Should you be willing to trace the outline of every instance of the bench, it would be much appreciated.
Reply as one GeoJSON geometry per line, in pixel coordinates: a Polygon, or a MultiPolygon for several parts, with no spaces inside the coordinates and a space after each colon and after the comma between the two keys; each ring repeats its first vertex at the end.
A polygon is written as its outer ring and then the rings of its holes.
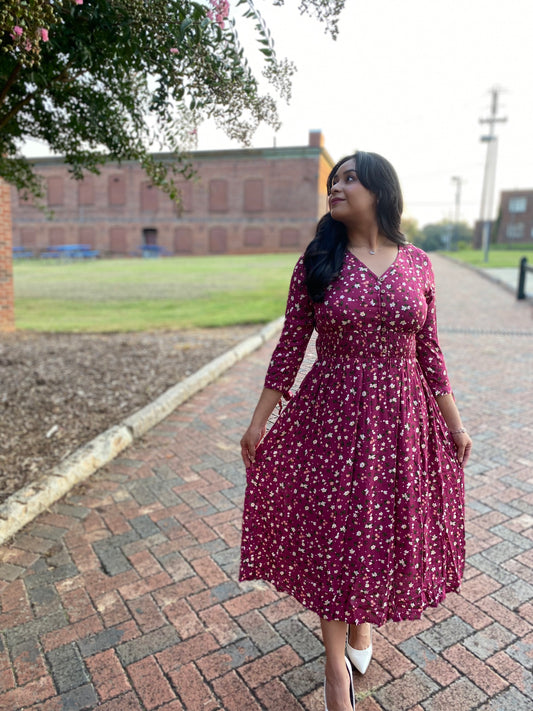
{"type": "Polygon", "coordinates": [[[12,249],[12,255],[13,259],[33,258],[34,256],[33,251],[23,246],[13,246],[12,249]]]}
{"type": "Polygon", "coordinates": [[[141,256],[145,258],[155,258],[163,256],[171,256],[172,254],[169,250],[164,247],[160,245],[154,244],[143,244],[138,247],[132,254],[135,256],[141,256]]]}
{"type": "Polygon", "coordinates": [[[100,251],[91,248],[91,246],[87,244],[66,244],[64,245],[50,246],[40,253],[40,257],[44,259],[58,259],[62,260],[85,259],[94,259],[100,257],[100,251]]]}

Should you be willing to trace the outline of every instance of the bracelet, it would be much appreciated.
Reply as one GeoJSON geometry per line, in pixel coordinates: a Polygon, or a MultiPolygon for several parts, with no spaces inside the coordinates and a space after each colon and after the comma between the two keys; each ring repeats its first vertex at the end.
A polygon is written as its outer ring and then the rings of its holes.
{"type": "Polygon", "coordinates": [[[453,431],[450,430],[450,434],[453,435],[465,433],[468,431],[463,427],[460,428],[460,429],[453,431]]]}

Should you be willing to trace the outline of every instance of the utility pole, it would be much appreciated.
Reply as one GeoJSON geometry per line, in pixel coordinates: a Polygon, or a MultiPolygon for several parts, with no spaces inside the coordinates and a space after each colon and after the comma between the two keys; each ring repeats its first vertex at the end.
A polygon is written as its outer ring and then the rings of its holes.
{"type": "Polygon", "coordinates": [[[489,124],[489,129],[488,134],[481,136],[481,141],[487,143],[487,149],[482,192],[480,218],[482,225],[482,244],[484,256],[484,262],[488,262],[488,258],[490,238],[491,222],[493,206],[497,155],[497,137],[495,134],[495,124],[499,123],[503,123],[507,121],[507,117],[498,117],[498,100],[501,89],[497,87],[492,87],[491,92],[492,97],[491,104],[491,111],[489,117],[479,119],[480,124],[489,124]]]}
{"type": "Polygon", "coordinates": [[[458,176],[452,176],[451,180],[455,183],[456,187],[455,198],[454,228],[454,239],[455,245],[457,245],[458,237],[458,225],[460,217],[460,204],[461,200],[462,178],[458,176]]]}

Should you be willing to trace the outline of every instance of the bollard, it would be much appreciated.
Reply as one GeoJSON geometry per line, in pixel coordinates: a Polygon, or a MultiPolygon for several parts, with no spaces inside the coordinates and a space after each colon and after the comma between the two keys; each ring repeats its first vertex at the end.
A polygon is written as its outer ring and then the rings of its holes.
{"type": "Polygon", "coordinates": [[[526,278],[526,274],[528,269],[527,264],[527,257],[522,257],[519,264],[519,276],[517,294],[517,300],[522,300],[526,298],[525,285],[526,278]]]}

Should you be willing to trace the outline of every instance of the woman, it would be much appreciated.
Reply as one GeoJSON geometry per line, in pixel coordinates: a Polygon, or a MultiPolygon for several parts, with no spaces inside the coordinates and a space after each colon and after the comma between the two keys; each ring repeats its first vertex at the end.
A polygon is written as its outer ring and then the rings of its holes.
{"type": "Polygon", "coordinates": [[[397,176],[389,162],[376,154],[359,151],[335,164],[327,180],[330,211],[318,223],[316,236],[296,266],[292,277],[284,327],[266,376],[265,385],[249,427],[241,441],[242,455],[247,470],[240,580],[265,579],[320,615],[326,654],[325,701],[328,711],[345,711],[354,707],[350,665],[345,657],[346,629],[349,624],[347,655],[363,674],[372,656],[370,625],[381,625],[388,620],[418,619],[426,607],[438,605],[449,591],[459,590],[464,564],[464,494],[463,471],[472,445],[456,407],[437,338],[434,278],[427,254],[407,242],[400,230],[403,201],[397,176]],[[293,398],[289,393],[314,328],[317,332],[317,359],[293,398]],[[282,396],[289,402],[265,437],[267,420],[282,396]]]}

